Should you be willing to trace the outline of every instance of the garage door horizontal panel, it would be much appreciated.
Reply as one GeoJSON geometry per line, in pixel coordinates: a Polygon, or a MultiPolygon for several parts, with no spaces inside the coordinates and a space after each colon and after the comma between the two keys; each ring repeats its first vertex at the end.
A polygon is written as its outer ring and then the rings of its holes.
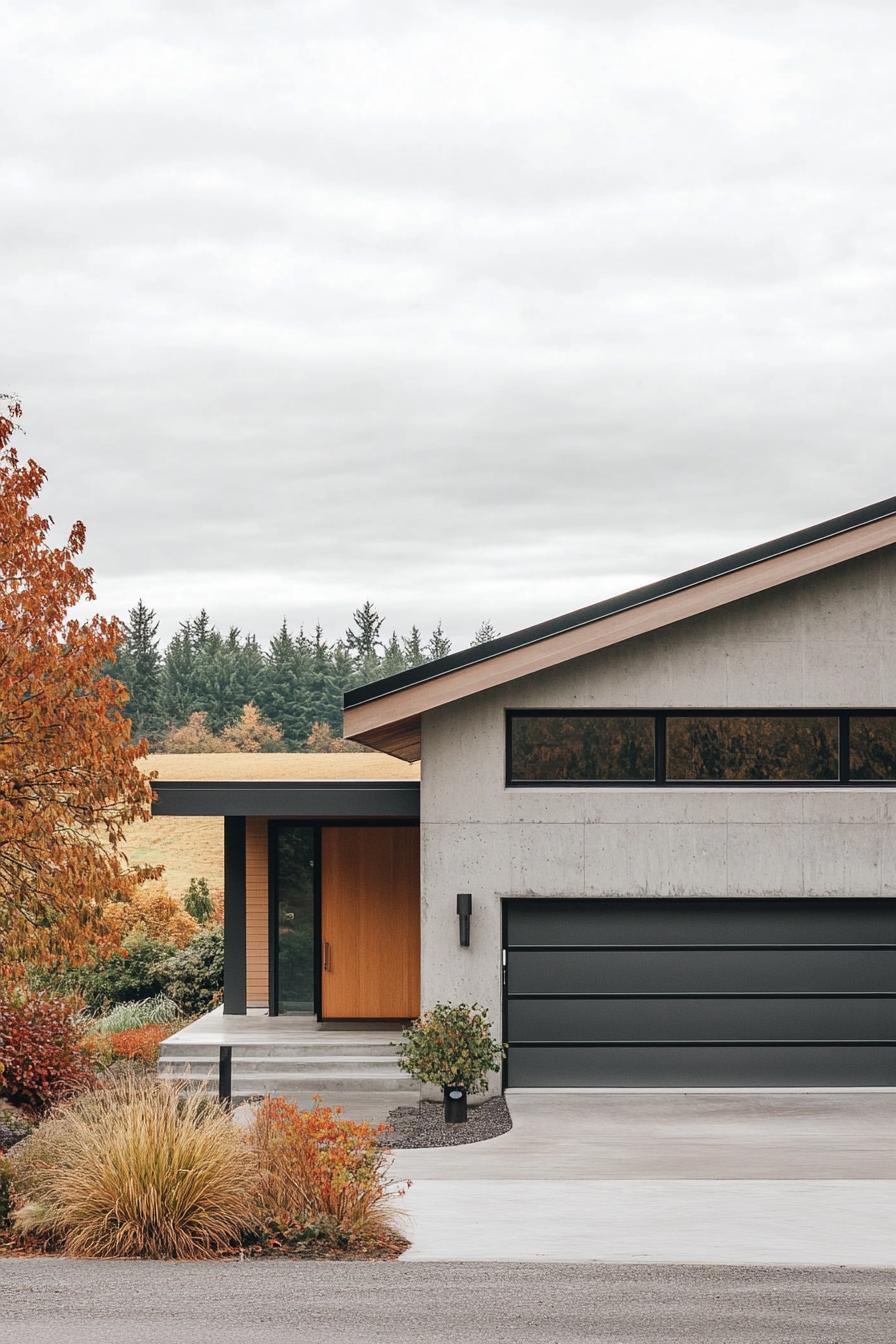
{"type": "Polygon", "coordinates": [[[826,1086],[896,1086],[896,1046],[789,1046],[781,1045],[731,1046],[720,1044],[708,1046],[647,1046],[569,1047],[561,1048],[516,1046],[509,1052],[507,1086],[512,1087],[669,1087],[696,1086],[739,1087],[812,1086],[823,1080],[826,1086]]]}
{"type": "Polygon", "coordinates": [[[811,1040],[896,1040],[896,998],[820,999],[816,998],[548,999],[509,999],[507,1006],[507,1039],[512,1043],[519,1041],[706,1041],[736,1039],[811,1040]]]}
{"type": "Polygon", "coordinates": [[[883,992],[896,989],[896,950],[809,949],[767,949],[760,951],[707,948],[656,950],[602,950],[514,949],[507,953],[507,986],[509,994],[575,993],[748,992],[788,993],[883,992]]]}
{"type": "Polygon", "coordinates": [[[892,903],[875,900],[830,900],[810,902],[774,900],[644,899],[636,900],[562,900],[507,903],[507,945],[588,945],[617,943],[656,944],[829,943],[896,943],[896,914],[892,903]]]}

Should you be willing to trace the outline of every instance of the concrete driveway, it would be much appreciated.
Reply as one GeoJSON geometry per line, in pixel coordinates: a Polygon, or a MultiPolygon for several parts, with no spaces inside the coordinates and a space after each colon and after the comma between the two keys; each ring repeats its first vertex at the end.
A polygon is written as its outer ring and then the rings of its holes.
{"type": "Polygon", "coordinates": [[[452,1149],[406,1151],[395,1154],[394,1175],[414,1182],[404,1201],[412,1240],[407,1259],[717,1263],[721,1264],[896,1265],[896,1091],[785,1092],[683,1092],[507,1093],[515,1128],[494,1141],[452,1149]]]}

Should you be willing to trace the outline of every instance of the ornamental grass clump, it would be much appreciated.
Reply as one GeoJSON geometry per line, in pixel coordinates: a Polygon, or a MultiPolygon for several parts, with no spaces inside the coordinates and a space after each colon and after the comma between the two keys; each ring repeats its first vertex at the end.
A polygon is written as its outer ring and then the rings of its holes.
{"type": "Polygon", "coordinates": [[[392,1198],[403,1190],[387,1180],[388,1154],[377,1141],[386,1128],[344,1119],[339,1108],[325,1107],[316,1098],[312,1110],[300,1110],[283,1098],[266,1098],[258,1107],[250,1139],[259,1176],[258,1215],[254,1240],[269,1249],[294,1248],[306,1242],[345,1249],[394,1249],[400,1239],[392,1198]]]}
{"type": "Polygon", "coordinates": [[[92,1035],[128,1031],[151,1025],[170,1024],[181,1016],[178,1006],[171,998],[164,994],[158,994],[151,997],[117,1004],[101,1017],[85,1022],[85,1026],[92,1035]]]}
{"type": "Polygon", "coordinates": [[[257,1177],[251,1149],[226,1108],[202,1094],[188,1094],[170,1085],[124,1076],[94,1092],[64,1103],[8,1156],[17,1209],[13,1219],[20,1234],[41,1238],[44,1244],[71,1256],[203,1259],[235,1247],[255,1213],[257,1177]]]}
{"type": "Polygon", "coordinates": [[[403,1032],[398,1049],[400,1068],[419,1081],[442,1088],[461,1087],[471,1094],[487,1090],[489,1074],[500,1068],[505,1048],[492,1037],[489,1016],[480,1005],[437,1003],[432,1009],[422,1015],[403,1032]]]}

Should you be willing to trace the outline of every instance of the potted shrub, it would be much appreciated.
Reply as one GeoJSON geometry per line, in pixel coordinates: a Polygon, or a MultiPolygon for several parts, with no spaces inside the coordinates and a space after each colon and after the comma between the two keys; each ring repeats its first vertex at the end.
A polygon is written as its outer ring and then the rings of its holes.
{"type": "Polygon", "coordinates": [[[491,1023],[485,1010],[478,1005],[438,1003],[403,1032],[398,1051],[399,1066],[416,1080],[442,1088],[446,1123],[461,1122],[467,1120],[467,1094],[486,1090],[489,1073],[500,1067],[505,1048],[491,1035],[491,1023]]]}

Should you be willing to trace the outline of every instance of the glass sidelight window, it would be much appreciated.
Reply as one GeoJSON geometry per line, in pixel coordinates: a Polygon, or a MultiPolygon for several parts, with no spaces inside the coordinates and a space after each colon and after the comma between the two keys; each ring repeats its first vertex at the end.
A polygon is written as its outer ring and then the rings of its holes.
{"type": "Polygon", "coordinates": [[[276,936],[275,990],[278,1014],[312,1014],[315,1010],[316,931],[315,922],[315,830],[312,826],[294,825],[279,825],[273,828],[276,936]]]}

